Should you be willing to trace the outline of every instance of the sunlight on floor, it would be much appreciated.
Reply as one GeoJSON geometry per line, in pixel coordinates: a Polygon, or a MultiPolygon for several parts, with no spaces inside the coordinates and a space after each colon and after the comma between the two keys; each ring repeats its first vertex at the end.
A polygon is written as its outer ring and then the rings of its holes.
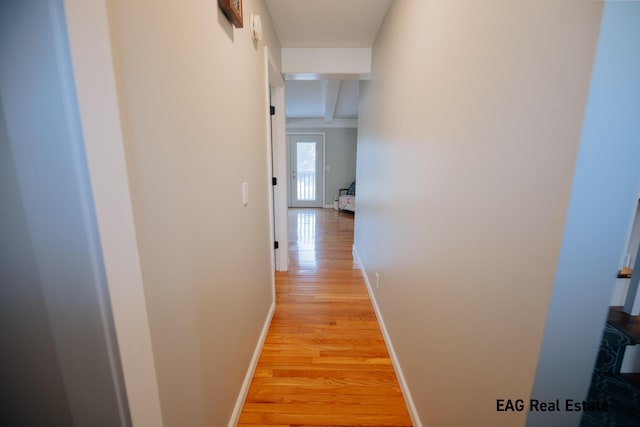
{"type": "Polygon", "coordinates": [[[296,243],[297,247],[297,256],[299,266],[303,268],[317,268],[318,266],[316,248],[316,211],[312,210],[297,211],[297,239],[296,243]]]}

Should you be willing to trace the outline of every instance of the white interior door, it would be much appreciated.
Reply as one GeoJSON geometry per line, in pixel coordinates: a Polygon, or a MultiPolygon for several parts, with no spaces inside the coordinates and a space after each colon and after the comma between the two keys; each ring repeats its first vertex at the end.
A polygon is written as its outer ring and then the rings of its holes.
{"type": "Polygon", "coordinates": [[[315,134],[291,134],[289,138],[289,152],[290,206],[293,207],[323,207],[324,203],[324,140],[323,135],[315,134]]]}

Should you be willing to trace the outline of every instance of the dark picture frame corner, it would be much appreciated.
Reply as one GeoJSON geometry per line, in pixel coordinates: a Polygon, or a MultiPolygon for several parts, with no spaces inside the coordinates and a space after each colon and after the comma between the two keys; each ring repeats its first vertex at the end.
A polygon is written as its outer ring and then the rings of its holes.
{"type": "Polygon", "coordinates": [[[218,2],[221,9],[225,15],[232,23],[236,28],[243,28],[243,0],[219,0],[218,2]]]}

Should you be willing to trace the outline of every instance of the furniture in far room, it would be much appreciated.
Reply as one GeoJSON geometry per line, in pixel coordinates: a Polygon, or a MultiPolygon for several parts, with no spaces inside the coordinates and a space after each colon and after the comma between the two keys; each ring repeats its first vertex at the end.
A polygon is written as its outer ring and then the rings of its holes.
{"type": "Polygon", "coordinates": [[[355,213],[356,202],[355,197],[355,190],[356,184],[354,180],[349,188],[339,189],[338,194],[339,194],[338,203],[338,210],[341,211],[343,210],[353,212],[355,213]]]}

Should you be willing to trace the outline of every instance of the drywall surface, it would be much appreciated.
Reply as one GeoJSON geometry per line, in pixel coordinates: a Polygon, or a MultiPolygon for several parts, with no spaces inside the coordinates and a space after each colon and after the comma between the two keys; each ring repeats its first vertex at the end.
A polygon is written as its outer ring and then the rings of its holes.
{"type": "Polygon", "coordinates": [[[106,4],[108,0],[65,0],[65,12],[80,116],[98,228],[101,238],[101,246],[127,397],[132,426],[140,427],[162,427],[162,421],[143,284],[131,200],[115,81],[106,4]]]}
{"type": "Polygon", "coordinates": [[[282,73],[316,73],[339,74],[366,74],[370,72],[371,60],[371,48],[284,48],[282,51],[282,73]]]}
{"type": "MultiPolygon", "coordinates": [[[[580,147],[562,245],[532,396],[541,400],[570,399],[581,401],[586,398],[608,310],[611,293],[611,278],[619,268],[621,256],[626,252],[630,226],[636,213],[640,175],[638,164],[640,157],[640,58],[637,54],[637,47],[640,43],[640,2],[606,2],[604,12],[580,147]]],[[[581,412],[559,411],[555,412],[531,412],[528,418],[527,426],[579,426],[581,412]]]]}
{"type": "Polygon", "coordinates": [[[355,246],[370,279],[378,271],[380,279],[375,295],[423,424],[441,426],[479,425],[504,426],[524,425],[526,412],[497,412],[497,399],[530,397],[561,245],[598,35],[602,5],[594,2],[524,1],[447,1],[401,0],[392,4],[373,48],[372,80],[362,83],[357,154],[358,210],[355,220],[355,246]]]}
{"type": "Polygon", "coordinates": [[[279,64],[279,46],[263,1],[243,1],[245,28],[233,28],[214,2],[186,1],[181,2],[112,0],[108,5],[112,42],[129,178],[164,426],[222,426],[228,422],[264,322],[272,302],[272,285],[268,212],[270,181],[267,169],[267,120],[268,108],[264,48],[266,44],[279,64]],[[264,39],[258,44],[251,39],[248,19],[254,12],[262,16],[264,39]],[[248,182],[248,205],[243,207],[242,184],[248,182]]]}

